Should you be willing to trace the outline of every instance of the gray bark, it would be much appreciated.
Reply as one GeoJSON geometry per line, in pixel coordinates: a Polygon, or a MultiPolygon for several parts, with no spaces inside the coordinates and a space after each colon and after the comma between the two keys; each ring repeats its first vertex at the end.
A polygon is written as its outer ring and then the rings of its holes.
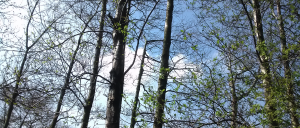
{"type": "Polygon", "coordinates": [[[279,126],[278,117],[275,112],[276,112],[276,104],[273,99],[274,99],[274,95],[272,82],[271,73],[269,61],[270,61],[270,57],[264,38],[263,34],[262,19],[260,9],[259,0],[252,0],[253,6],[253,13],[255,28],[255,34],[257,38],[257,42],[256,49],[257,50],[259,51],[260,65],[262,76],[263,85],[264,89],[265,99],[265,107],[267,118],[270,121],[269,126],[271,128],[278,128],[279,126]]]}
{"type": "MultiPolygon", "coordinates": [[[[80,47],[82,34],[81,33],[75,50],[73,54],[72,55],[71,61],[69,65],[69,67],[65,80],[63,87],[61,89],[59,100],[57,105],[55,113],[51,123],[50,128],[55,128],[58,118],[59,114],[60,116],[60,111],[62,104],[65,93],[67,89],[68,87],[69,89],[70,80],[73,67],[75,63],[75,59],[78,51],[80,47]]],[[[84,32],[87,27],[87,24],[83,30],[84,32]]]]}
{"type": "Polygon", "coordinates": [[[168,77],[169,72],[167,71],[169,67],[168,60],[169,62],[169,54],[171,42],[171,32],[173,13],[174,4],[173,6],[173,0],[168,0],[167,4],[167,8],[165,24],[164,36],[163,45],[163,50],[161,58],[160,74],[159,79],[157,94],[157,101],[153,128],[162,128],[162,126],[164,122],[163,120],[165,100],[166,89],[168,77]]]}
{"type": "MultiPolygon", "coordinates": [[[[59,117],[62,104],[64,96],[66,91],[69,87],[71,76],[72,70],[75,63],[77,53],[79,50],[80,46],[82,42],[81,41],[83,34],[80,34],[75,51],[74,52],[72,55],[71,61],[69,65],[68,71],[66,75],[65,81],[63,87],[61,89],[59,100],[57,105],[55,113],[51,123],[50,128],[55,128],[58,118],[59,117]]],[[[91,17],[87,23],[86,22],[84,27],[84,29],[83,27],[82,33],[87,29],[88,25],[92,19],[91,17]]],[[[94,17],[96,13],[92,16],[94,17]]]]}
{"type": "Polygon", "coordinates": [[[289,104],[289,108],[290,116],[292,120],[292,127],[295,128],[299,127],[299,120],[296,114],[296,109],[297,109],[295,101],[294,92],[293,82],[292,77],[292,73],[289,64],[290,64],[289,59],[289,54],[287,45],[286,36],[284,28],[284,21],[281,14],[281,9],[280,0],[277,0],[277,11],[278,17],[277,17],[280,33],[281,48],[282,54],[282,59],[284,67],[285,75],[285,81],[284,83],[287,89],[287,96],[289,104]]]}
{"type": "Polygon", "coordinates": [[[235,82],[234,75],[232,71],[232,60],[231,55],[227,55],[229,56],[229,64],[230,76],[229,85],[231,89],[231,93],[232,97],[231,102],[231,117],[232,121],[231,124],[231,128],[233,128],[237,127],[237,114],[238,102],[237,104],[238,99],[236,95],[236,91],[235,82]]]}
{"type": "Polygon", "coordinates": [[[144,64],[144,60],[146,52],[146,49],[147,41],[146,41],[143,52],[142,56],[142,60],[141,61],[139,73],[138,77],[138,81],[136,90],[134,102],[132,112],[132,114],[130,128],[134,128],[136,121],[136,117],[137,105],[139,102],[139,98],[138,98],[139,96],[141,81],[144,69],[143,68],[144,64]]]}
{"type": "Polygon", "coordinates": [[[26,49],[25,53],[23,57],[23,59],[20,66],[20,69],[16,71],[16,83],[14,89],[9,106],[5,122],[4,127],[4,128],[8,128],[11,115],[12,115],[13,108],[15,103],[16,103],[16,99],[19,94],[18,89],[19,89],[19,85],[21,85],[21,78],[23,74],[23,70],[26,62],[27,61],[27,57],[30,49],[37,41],[36,41],[30,46],[28,46],[29,37],[28,32],[29,26],[32,19],[33,14],[39,2],[39,1],[40,0],[36,1],[35,5],[30,15],[30,18],[27,25],[26,30],[26,49]]]}
{"type": "MultiPolygon", "coordinates": [[[[140,69],[139,73],[137,86],[135,96],[133,107],[131,120],[130,127],[130,128],[134,128],[136,121],[136,117],[137,105],[139,102],[139,98],[138,100],[140,88],[142,76],[144,70],[143,68],[145,55],[146,53],[147,40],[146,40],[143,53],[142,55],[141,66],[140,64],[140,69]]],[[[156,6],[160,0],[158,0],[149,14],[146,19],[143,25],[137,40],[137,44],[134,60],[133,62],[125,72],[125,75],[133,65],[136,57],[137,55],[137,51],[139,43],[139,41],[141,37],[145,26],[148,21],[148,20],[150,16],[154,10],[156,6]]]]}
{"type": "Polygon", "coordinates": [[[110,79],[111,83],[110,84],[107,102],[106,117],[106,128],[119,128],[120,120],[120,116],[122,99],[123,95],[124,77],[124,63],[125,47],[126,43],[125,38],[127,35],[123,32],[125,31],[127,32],[126,28],[128,25],[128,20],[130,4],[131,0],[119,0],[115,16],[115,18],[111,18],[111,19],[113,23],[113,34],[114,52],[112,64],[112,68],[110,72],[110,79]]]}
{"type": "Polygon", "coordinates": [[[93,74],[91,75],[90,84],[89,96],[88,97],[86,100],[86,104],[84,107],[84,111],[81,128],[87,128],[90,114],[92,106],[94,99],[96,87],[96,84],[98,72],[99,67],[97,66],[99,65],[100,51],[101,51],[103,35],[104,23],[106,12],[106,8],[107,0],[103,0],[101,13],[100,26],[100,31],[98,35],[97,45],[96,47],[94,59],[93,66],[93,74]]]}

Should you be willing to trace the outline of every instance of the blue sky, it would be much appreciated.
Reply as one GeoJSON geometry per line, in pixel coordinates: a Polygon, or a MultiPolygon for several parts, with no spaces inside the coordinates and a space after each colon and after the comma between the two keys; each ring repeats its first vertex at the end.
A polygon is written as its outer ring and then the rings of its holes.
{"type": "MultiPolygon", "coordinates": [[[[207,41],[200,35],[194,34],[202,30],[209,31],[209,29],[197,25],[207,22],[215,22],[213,21],[199,21],[195,16],[195,12],[188,9],[185,1],[176,1],[173,18],[172,39],[175,39],[172,41],[170,61],[177,62],[176,68],[190,67],[194,68],[196,67],[201,68],[199,62],[212,62],[213,58],[219,55],[216,50],[204,45],[199,45],[199,41],[207,41]],[[201,56],[202,53],[208,53],[208,56],[202,60],[201,56]],[[196,46],[198,50],[193,50],[192,46],[196,46]],[[176,49],[180,46],[185,47],[182,49],[176,49]],[[183,38],[186,34],[187,39],[183,38]],[[187,35],[191,34],[191,36],[187,35]]],[[[158,17],[158,14],[162,14],[161,19],[149,22],[146,27],[145,33],[147,40],[163,40],[163,27],[165,23],[163,19],[165,19],[165,13],[166,1],[162,1],[159,6],[162,10],[158,10],[153,13],[151,17],[158,17]],[[161,29],[152,29],[152,25],[157,25],[161,29]]],[[[125,79],[125,85],[124,90],[128,97],[126,100],[130,105],[134,95],[128,95],[135,92],[136,80],[139,70],[140,58],[137,58],[134,67],[129,72],[125,79]]],[[[107,85],[98,83],[97,92],[93,106],[101,106],[106,109],[106,99],[105,95],[108,91],[107,85]]],[[[155,91],[157,87],[157,84],[159,64],[150,60],[145,60],[146,64],[152,63],[151,67],[156,68],[156,73],[152,72],[148,72],[148,74],[153,74],[153,79],[148,76],[143,77],[143,82],[147,84],[148,87],[152,86],[155,91]]],[[[13,17],[11,26],[14,26],[20,39],[24,38],[24,29],[26,25],[26,20],[17,17],[13,17]]],[[[160,57],[162,46],[162,42],[157,42],[149,44],[148,48],[154,48],[146,52],[148,55],[158,60],[160,59],[160,57]]],[[[109,72],[111,68],[111,63],[112,57],[109,53],[103,57],[103,62],[105,66],[101,69],[99,74],[104,76],[105,78],[109,79],[109,72]]],[[[64,114],[78,116],[78,119],[81,119],[82,109],[79,110],[80,107],[75,107],[69,110],[69,104],[65,104],[62,111],[70,110],[64,114]]],[[[105,123],[103,119],[97,119],[96,115],[92,115],[90,119],[90,126],[103,128],[105,123]]],[[[188,70],[175,70],[169,75],[179,78],[189,76],[191,72],[188,70]]],[[[132,61],[134,52],[132,48],[126,47],[126,59],[125,70],[132,61]]],[[[88,93],[84,84],[88,85],[86,80],[81,80],[82,85],[78,84],[77,87],[83,90],[82,93],[86,98],[88,93]]],[[[89,52],[92,54],[87,57],[81,56],[80,60],[85,61],[90,65],[92,62],[92,55],[93,50],[87,50],[84,52],[89,52]]],[[[131,10],[132,12],[132,18],[141,19],[142,15],[134,6],[131,10]]],[[[26,10],[18,9],[11,12],[13,15],[18,14],[22,16],[28,15],[26,10]]],[[[12,35],[6,34],[8,35],[2,34],[3,41],[9,41],[5,39],[12,39],[13,42],[18,42],[17,38],[12,38],[12,35]]],[[[144,41],[142,37],[138,51],[138,55],[140,56],[143,50],[144,41]]],[[[123,120],[123,125],[128,125],[129,120],[129,116],[122,116],[123,120]]],[[[67,124],[73,127],[80,127],[71,123],[75,121],[70,118],[67,124]]],[[[74,50],[74,45],[68,45],[64,47],[70,51],[74,50]]],[[[72,31],[81,28],[73,22],[72,31]]],[[[154,2],[146,2],[147,5],[152,6],[154,2]]],[[[131,45],[136,49],[136,40],[131,45]]],[[[19,5],[25,5],[26,1],[21,1],[19,5]]],[[[150,8],[145,11],[145,15],[149,14],[150,8]]],[[[124,101],[121,106],[129,107],[124,101]]],[[[147,72],[151,70],[149,67],[146,67],[147,72]]],[[[140,97],[144,92],[141,88],[140,97]]],[[[111,42],[110,36],[106,41],[111,42]]],[[[138,25],[141,25],[144,21],[140,21],[138,25]]],[[[37,30],[33,30],[29,33],[39,31],[37,30]]],[[[20,45],[17,47],[24,47],[24,45],[20,45]]],[[[69,16],[71,22],[72,18],[71,15],[69,16]]],[[[43,5],[39,9],[43,10],[43,5]]],[[[171,93],[166,95],[171,97],[171,93]]],[[[80,66],[78,63],[77,65],[80,70],[80,66]]],[[[138,34],[139,30],[135,28],[138,34]]],[[[85,77],[90,78],[87,74],[85,77]]],[[[191,7],[191,3],[187,5],[191,7]]],[[[81,72],[73,72],[75,74],[81,72]]],[[[184,89],[183,85],[180,89],[184,89]]],[[[111,11],[113,16],[114,11],[111,11]]],[[[170,85],[175,86],[175,83],[170,85]]],[[[53,3],[59,2],[57,0],[53,3]]],[[[108,27],[107,30],[111,30],[108,27]]],[[[169,64],[173,66],[173,63],[169,64]]],[[[197,74],[201,76],[201,73],[197,74]]],[[[64,120],[60,121],[64,123],[64,120]]]]}

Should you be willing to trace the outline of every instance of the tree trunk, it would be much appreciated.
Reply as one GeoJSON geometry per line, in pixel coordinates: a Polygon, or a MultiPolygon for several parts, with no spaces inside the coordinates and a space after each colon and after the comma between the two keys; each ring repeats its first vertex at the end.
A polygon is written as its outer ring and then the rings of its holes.
{"type": "Polygon", "coordinates": [[[286,43],[286,36],[284,28],[284,21],[281,14],[281,9],[280,0],[277,0],[277,11],[278,17],[277,17],[279,24],[280,36],[282,55],[282,59],[284,67],[285,74],[285,78],[284,83],[287,88],[287,95],[289,106],[290,115],[292,120],[292,124],[293,128],[295,128],[299,127],[299,123],[298,118],[296,115],[296,109],[297,109],[294,96],[294,91],[292,76],[291,70],[289,64],[289,52],[286,43]]]}
{"type": "Polygon", "coordinates": [[[81,128],[87,128],[90,114],[92,106],[94,99],[95,92],[96,88],[96,84],[98,72],[98,68],[100,55],[100,51],[102,46],[103,32],[104,27],[104,23],[106,12],[106,8],[107,0],[103,0],[101,13],[100,26],[100,31],[98,35],[98,39],[96,48],[95,53],[93,65],[93,74],[91,75],[90,84],[89,96],[88,97],[86,100],[86,104],[84,107],[84,111],[81,128]]]}
{"type": "Polygon", "coordinates": [[[16,104],[16,99],[19,94],[18,92],[19,86],[20,84],[21,86],[21,78],[23,74],[23,71],[27,58],[30,48],[38,41],[36,41],[30,46],[28,46],[29,38],[28,31],[30,22],[31,22],[33,14],[39,2],[39,1],[40,0],[36,1],[35,5],[30,15],[29,21],[28,21],[26,29],[26,34],[25,32],[26,38],[26,49],[22,62],[20,66],[20,69],[15,71],[16,73],[16,83],[14,89],[9,106],[5,122],[4,127],[4,128],[8,128],[10,119],[13,109],[15,102],[16,104]]]}
{"type": "MultiPolygon", "coordinates": [[[[54,116],[52,120],[52,122],[50,126],[50,128],[55,128],[58,118],[59,117],[62,104],[65,93],[67,89],[68,87],[69,89],[70,80],[73,67],[75,63],[75,59],[78,51],[80,47],[81,41],[80,42],[81,37],[80,37],[76,48],[72,56],[71,61],[69,65],[69,67],[65,80],[63,87],[61,89],[60,95],[56,109],[54,116]]],[[[83,32],[85,30],[84,28],[83,32]]]]}
{"type": "Polygon", "coordinates": [[[19,127],[20,128],[22,128],[25,122],[26,116],[27,118],[28,113],[27,112],[21,123],[19,127]]]}
{"type": "Polygon", "coordinates": [[[161,62],[159,80],[157,94],[157,101],[153,128],[162,128],[162,126],[164,122],[163,120],[164,116],[164,111],[165,99],[166,89],[169,71],[169,63],[168,65],[169,58],[169,54],[171,42],[171,33],[173,8],[174,7],[173,2],[173,0],[168,0],[167,4],[167,8],[165,24],[164,36],[163,45],[163,50],[161,58],[161,62]]]}
{"type": "Polygon", "coordinates": [[[19,71],[16,71],[16,83],[14,89],[13,96],[12,94],[11,102],[10,102],[7,114],[5,123],[4,128],[8,128],[9,123],[10,119],[13,109],[15,102],[16,104],[16,99],[19,94],[18,91],[19,86],[21,83],[21,78],[25,64],[27,59],[27,54],[28,56],[29,49],[27,49],[23,58],[20,69],[19,71]]]}
{"type": "MultiPolygon", "coordinates": [[[[69,85],[69,82],[72,69],[75,62],[75,61],[73,58],[72,60],[69,67],[67,75],[65,80],[64,85],[61,90],[59,99],[56,109],[55,114],[53,118],[52,122],[50,126],[50,128],[55,128],[59,114],[60,114],[60,108],[61,110],[62,103],[65,93],[66,90],[69,85]]],[[[72,58],[76,56],[76,54],[73,54],[72,58]]],[[[76,51],[77,53],[77,48],[76,51]]]]}
{"type": "Polygon", "coordinates": [[[147,41],[146,41],[143,52],[142,56],[142,60],[141,61],[139,73],[138,77],[138,81],[136,90],[134,102],[132,112],[132,114],[130,128],[134,128],[136,121],[136,117],[137,105],[139,102],[139,98],[138,98],[139,96],[141,81],[144,69],[143,68],[144,64],[144,60],[146,52],[146,49],[147,41]]]}
{"type": "Polygon", "coordinates": [[[230,74],[229,85],[231,89],[232,100],[231,101],[231,109],[232,113],[231,117],[232,121],[231,124],[231,128],[236,128],[237,126],[237,111],[238,105],[237,101],[238,101],[236,94],[235,80],[233,76],[236,74],[233,74],[232,69],[232,62],[231,55],[227,55],[229,56],[229,66],[230,74]]]}
{"type": "Polygon", "coordinates": [[[131,0],[119,0],[118,2],[118,6],[116,11],[115,18],[111,18],[111,19],[113,23],[113,34],[114,52],[112,64],[112,68],[110,72],[110,78],[111,84],[109,88],[108,99],[107,98],[106,120],[106,128],[119,128],[120,118],[121,106],[123,94],[124,78],[124,60],[126,40],[127,32],[128,20],[130,4],[131,0]]]}
{"type": "MultiPolygon", "coordinates": [[[[73,54],[72,55],[71,62],[70,62],[68,71],[66,77],[64,84],[64,86],[62,87],[58,103],[56,109],[55,114],[53,118],[52,122],[50,126],[50,128],[55,128],[60,112],[60,111],[62,104],[65,93],[67,88],[69,88],[70,80],[73,67],[75,63],[75,60],[76,56],[81,44],[81,41],[83,34],[80,34],[76,48],[73,54]]],[[[91,17],[87,23],[85,23],[85,27],[83,28],[82,33],[85,31],[88,26],[88,25],[92,19],[91,17]]],[[[94,14],[93,17],[95,16],[94,14]]]]}
{"type": "Polygon", "coordinates": [[[274,94],[273,90],[270,66],[269,62],[270,60],[270,56],[268,50],[267,52],[267,47],[264,39],[263,32],[262,21],[260,9],[259,0],[252,0],[253,4],[253,11],[255,27],[255,34],[257,38],[257,43],[256,48],[259,52],[260,65],[262,76],[264,90],[265,96],[265,107],[267,118],[269,121],[270,122],[269,125],[270,128],[278,128],[279,126],[278,117],[275,112],[276,112],[276,104],[274,101],[274,94]]]}

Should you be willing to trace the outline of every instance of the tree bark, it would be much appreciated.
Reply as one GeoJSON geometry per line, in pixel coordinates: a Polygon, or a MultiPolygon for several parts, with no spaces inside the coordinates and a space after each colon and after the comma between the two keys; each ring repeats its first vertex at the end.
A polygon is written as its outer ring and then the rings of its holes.
{"type": "Polygon", "coordinates": [[[296,109],[297,109],[295,101],[294,93],[293,89],[294,91],[292,76],[291,70],[289,64],[289,52],[287,46],[286,36],[284,28],[284,21],[281,14],[281,9],[280,0],[277,0],[277,12],[278,16],[277,18],[280,32],[280,36],[282,55],[282,59],[284,67],[285,74],[285,78],[284,83],[287,89],[287,95],[289,106],[290,116],[292,120],[292,127],[295,128],[299,127],[299,121],[297,116],[296,115],[296,109]]]}
{"type": "Polygon", "coordinates": [[[81,128],[87,128],[90,114],[92,106],[94,99],[95,92],[96,88],[96,84],[98,72],[98,68],[101,48],[102,47],[102,43],[104,26],[104,22],[106,14],[106,10],[107,0],[103,0],[101,13],[100,26],[100,31],[98,35],[97,46],[96,46],[94,59],[93,66],[93,74],[91,75],[90,84],[89,96],[88,97],[86,100],[86,104],[84,107],[84,111],[81,128]]]}
{"type": "Polygon", "coordinates": [[[274,100],[274,94],[273,90],[270,66],[269,61],[270,63],[270,57],[264,38],[263,34],[262,19],[260,9],[259,0],[252,0],[253,6],[253,14],[255,26],[255,34],[257,38],[257,42],[256,49],[257,50],[259,51],[260,65],[262,76],[264,90],[265,96],[265,107],[267,118],[269,121],[270,122],[269,125],[270,128],[278,128],[279,126],[278,117],[275,112],[276,112],[276,104],[274,100]]]}
{"type": "Polygon", "coordinates": [[[126,40],[127,32],[128,20],[130,4],[131,0],[119,0],[118,2],[118,6],[116,11],[115,18],[111,18],[113,25],[114,28],[113,33],[114,52],[112,64],[112,68],[110,72],[110,79],[111,83],[110,84],[107,102],[106,117],[106,128],[119,128],[120,120],[120,116],[122,99],[123,95],[124,77],[124,60],[126,40]]]}
{"type": "Polygon", "coordinates": [[[4,128],[8,128],[11,115],[12,115],[13,108],[15,103],[16,103],[16,99],[19,94],[18,89],[19,89],[19,85],[21,85],[21,78],[23,75],[23,71],[25,64],[27,60],[27,57],[29,53],[30,48],[38,41],[36,41],[30,46],[28,46],[29,38],[28,31],[30,22],[31,22],[33,14],[39,2],[39,1],[40,0],[36,1],[35,5],[30,15],[30,18],[27,25],[26,30],[26,34],[25,32],[26,38],[26,50],[19,70],[16,70],[16,83],[14,89],[9,106],[5,122],[4,127],[4,128]]]}
{"type": "Polygon", "coordinates": [[[154,123],[153,128],[162,128],[162,126],[164,122],[164,111],[165,99],[166,89],[169,71],[169,63],[168,65],[169,58],[169,54],[171,42],[171,30],[172,26],[173,10],[174,6],[173,4],[173,0],[168,0],[167,3],[167,7],[165,25],[164,35],[163,46],[163,50],[161,60],[160,72],[159,79],[157,94],[157,99],[156,110],[154,119],[154,123]]]}
{"type": "Polygon", "coordinates": [[[12,94],[11,102],[10,102],[7,114],[5,123],[4,128],[8,128],[9,123],[10,119],[13,109],[15,102],[16,104],[16,99],[19,94],[18,91],[19,86],[21,83],[21,78],[25,64],[27,59],[27,54],[28,56],[29,49],[27,49],[23,58],[20,69],[19,71],[15,71],[17,72],[16,75],[17,73],[16,79],[16,83],[14,89],[13,96],[12,94]]]}
{"type": "MultiPolygon", "coordinates": [[[[52,120],[52,122],[50,126],[50,128],[55,128],[58,118],[59,117],[62,104],[65,93],[67,89],[68,87],[69,89],[70,80],[73,67],[75,63],[75,59],[78,51],[80,47],[82,34],[81,34],[78,41],[76,48],[73,54],[72,55],[71,61],[69,65],[69,67],[65,80],[63,87],[62,86],[59,99],[56,109],[55,114],[52,120]]],[[[83,30],[84,32],[87,27],[87,24],[83,30]]]]}
{"type": "MultiPolygon", "coordinates": [[[[69,67],[65,80],[63,87],[62,87],[58,103],[56,109],[55,114],[52,120],[52,122],[50,126],[50,128],[55,128],[58,118],[59,117],[62,104],[65,93],[67,89],[68,88],[69,88],[70,81],[71,77],[72,70],[75,63],[75,59],[78,51],[80,47],[82,39],[83,34],[80,34],[75,51],[74,52],[72,55],[71,61],[69,65],[69,67]]],[[[85,27],[83,28],[82,33],[87,29],[88,25],[92,19],[91,17],[87,23],[85,23],[85,27]]],[[[95,16],[94,14],[93,17],[95,16]]]]}
{"type": "Polygon", "coordinates": [[[228,56],[230,57],[228,58],[229,64],[230,75],[229,79],[230,77],[229,81],[229,85],[231,89],[231,93],[232,97],[231,102],[231,117],[232,121],[231,124],[231,128],[236,128],[237,126],[237,114],[238,102],[237,104],[238,99],[236,95],[236,93],[235,80],[233,76],[234,76],[233,72],[232,71],[232,61],[230,53],[228,56]]]}
{"type": "Polygon", "coordinates": [[[141,81],[144,69],[143,70],[144,64],[144,60],[146,52],[147,41],[146,41],[143,52],[142,56],[142,60],[141,61],[139,73],[138,77],[138,81],[136,90],[134,102],[132,112],[132,114],[130,128],[134,128],[136,121],[136,117],[137,105],[139,102],[139,98],[138,98],[139,96],[141,81]]]}
{"type": "MultiPolygon", "coordinates": [[[[145,39],[146,40],[143,52],[142,57],[140,68],[138,79],[138,80],[135,96],[133,107],[131,120],[130,127],[130,128],[134,128],[134,127],[136,123],[136,117],[137,105],[139,102],[139,98],[138,100],[140,89],[141,81],[144,69],[143,68],[144,64],[144,60],[146,52],[147,40],[145,39]]],[[[143,25],[137,40],[137,44],[134,60],[133,62],[125,72],[125,74],[128,72],[133,65],[136,57],[137,56],[137,52],[140,38],[141,38],[143,31],[145,26],[148,21],[149,18],[156,7],[156,6],[160,0],[157,0],[153,8],[150,12],[145,21],[143,25]]]]}
{"type": "Polygon", "coordinates": [[[26,116],[27,118],[28,113],[27,112],[21,123],[19,127],[20,128],[22,128],[25,122],[26,116]]]}

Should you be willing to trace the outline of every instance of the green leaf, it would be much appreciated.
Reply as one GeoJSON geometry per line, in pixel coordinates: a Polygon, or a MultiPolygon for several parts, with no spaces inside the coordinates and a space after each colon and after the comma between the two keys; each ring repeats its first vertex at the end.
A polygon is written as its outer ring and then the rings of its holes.
{"type": "Polygon", "coordinates": [[[217,57],[216,57],[212,60],[215,61],[217,60],[217,57]]]}
{"type": "Polygon", "coordinates": [[[191,47],[195,52],[197,50],[197,46],[199,45],[195,45],[191,47]]]}

